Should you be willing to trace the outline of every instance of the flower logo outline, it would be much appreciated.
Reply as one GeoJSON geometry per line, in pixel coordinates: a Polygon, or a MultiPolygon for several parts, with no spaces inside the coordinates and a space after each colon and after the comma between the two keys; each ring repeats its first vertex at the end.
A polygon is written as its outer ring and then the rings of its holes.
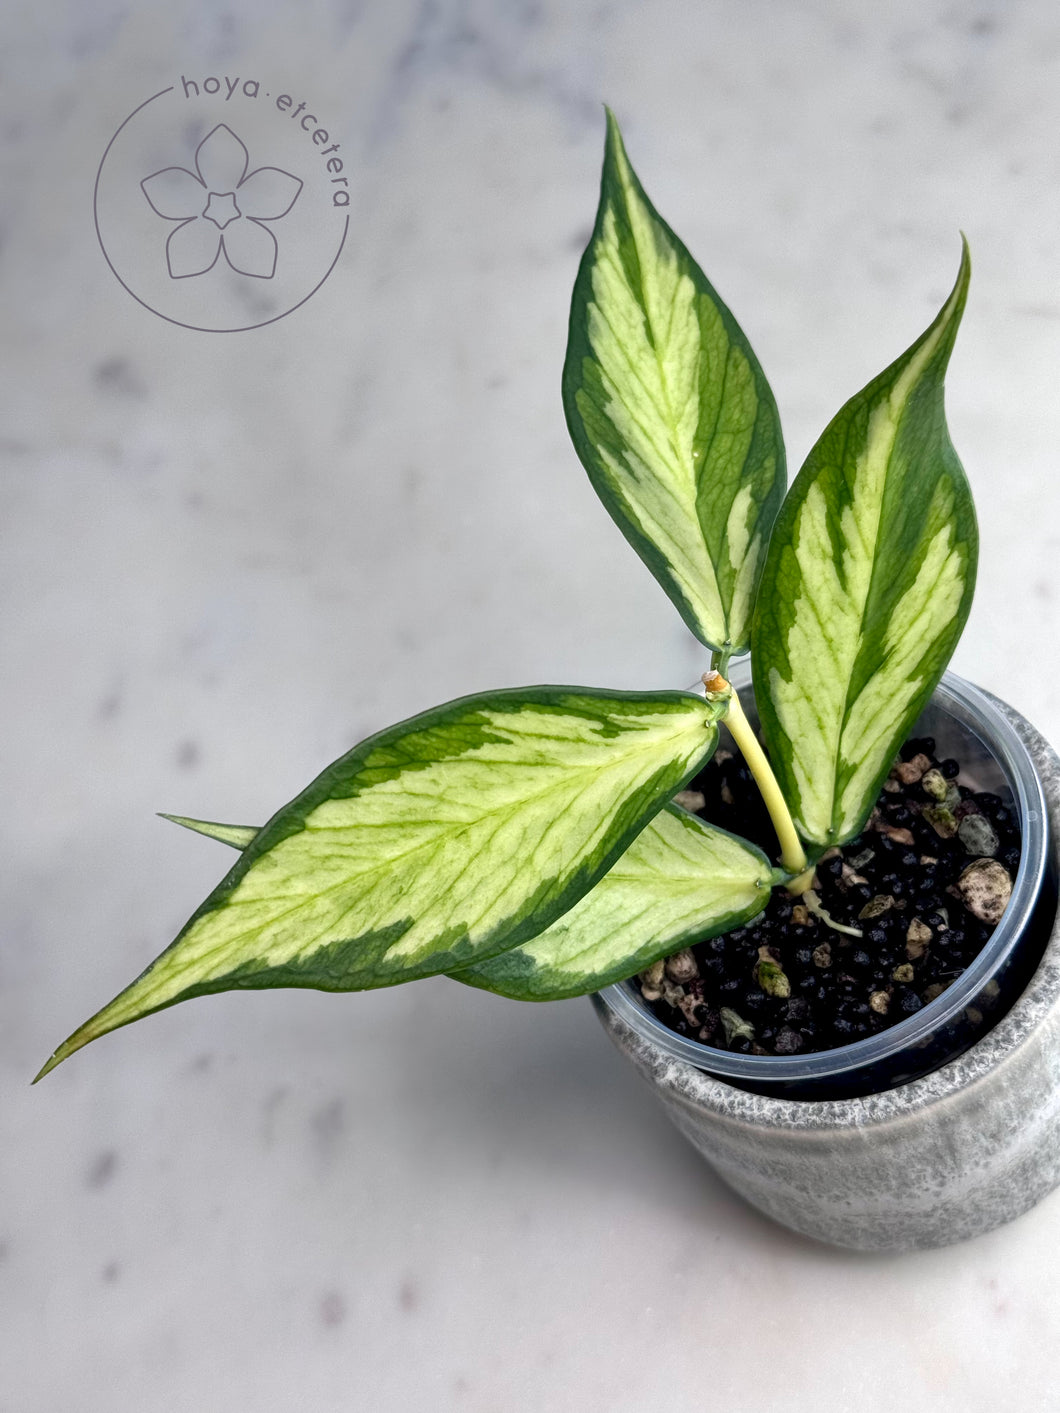
{"type": "Polygon", "coordinates": [[[195,149],[195,172],[176,166],[161,169],[139,182],[150,208],[162,219],[179,222],[166,240],[166,260],[171,279],[191,278],[208,272],[222,255],[233,271],[256,278],[271,279],[275,273],[278,250],[276,237],[266,224],[286,216],[300,195],[304,182],[277,167],[260,167],[248,172],[250,156],[243,142],[224,122],[213,128],[195,149]]]}

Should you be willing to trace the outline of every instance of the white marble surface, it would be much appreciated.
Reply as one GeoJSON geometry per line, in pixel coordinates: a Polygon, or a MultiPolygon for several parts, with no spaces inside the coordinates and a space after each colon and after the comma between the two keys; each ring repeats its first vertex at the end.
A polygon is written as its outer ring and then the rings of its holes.
{"type": "Polygon", "coordinates": [[[609,1047],[583,1001],[524,1008],[438,980],[375,995],[253,994],[196,1001],[103,1040],[31,1091],[27,1080],[57,1041],[157,953],[228,864],[216,847],[155,820],[157,808],[256,823],[356,738],[429,704],[488,686],[544,681],[681,687],[701,669],[693,642],[596,502],[568,444],[557,390],[570,286],[595,205],[604,99],[616,109],[645,184],[737,312],[775,386],[795,466],[836,407],[919,333],[949,288],[964,228],[976,262],[972,297],[950,375],[949,418],[982,512],[982,583],[956,668],[1001,692],[1060,740],[1055,564],[1060,540],[1060,14],[1045,0],[1016,4],[577,0],[322,0],[298,5],[39,0],[0,17],[0,276],[3,282],[2,670],[3,918],[0,1054],[0,1411],[487,1413],[648,1413],[677,1407],[987,1413],[1055,1409],[1060,1199],[969,1247],[898,1259],[858,1259],[811,1246],[762,1221],[713,1181],[609,1047]],[[353,182],[351,237],[331,281],[288,319],[248,334],[208,335],[169,325],[128,298],[100,256],[90,214],[96,166],[114,128],[145,96],[190,72],[255,74],[317,101],[344,142],[353,182]]]}

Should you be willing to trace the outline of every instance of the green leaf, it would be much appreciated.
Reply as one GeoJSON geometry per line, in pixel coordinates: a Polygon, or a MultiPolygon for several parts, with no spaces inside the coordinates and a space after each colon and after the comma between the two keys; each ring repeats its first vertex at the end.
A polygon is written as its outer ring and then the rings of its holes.
{"type": "Polygon", "coordinates": [[[574,446],[608,511],[676,605],[689,628],[705,644],[725,653],[746,651],[756,587],[771,526],[783,495],[786,475],[782,438],[774,398],[745,336],[686,249],[653,208],[630,165],[614,117],[608,112],[601,196],[594,230],[575,281],[563,382],[564,406],[574,446]]]}
{"type": "Polygon", "coordinates": [[[260,831],[260,827],[229,825],[163,813],[159,816],[185,828],[227,844],[241,851],[247,847],[260,831]]]}
{"type": "Polygon", "coordinates": [[[750,844],[671,805],[655,817],[608,872],[577,904],[537,937],[494,958],[452,973],[453,978],[518,1000],[547,1001],[586,994],[626,978],[691,943],[723,933],[748,921],[765,907],[777,874],[763,853],[750,844]]]}
{"type": "MultiPolygon", "coordinates": [[[[723,933],[748,921],[765,907],[773,884],[783,878],[756,847],[670,804],[652,819],[603,878],[566,913],[534,939],[489,960],[451,973],[453,979],[520,1000],[545,1001],[587,994],[632,975],[686,945],[723,933]]],[[[167,815],[163,817],[237,848],[245,847],[258,830],[167,815]]]]}
{"type": "Polygon", "coordinates": [[[823,846],[845,841],[859,833],[897,750],[936,687],[966,622],[974,589],[978,534],[969,487],[949,437],[944,414],[944,376],[966,299],[971,264],[964,244],[957,282],[938,317],[912,347],[844,407],[821,436],[794,483],[775,525],[758,600],[751,642],[756,694],[764,736],[781,786],[803,838],[823,846]]]}
{"type": "Polygon", "coordinates": [[[139,978],[60,1047],[41,1074],[90,1040],[179,1000],[228,989],[296,986],[345,991],[387,985],[461,967],[531,939],[567,910],[605,873],[649,820],[712,754],[721,709],[689,693],[620,693],[577,688],[542,687],[465,697],[378,733],[335,762],[261,830],[172,944],[139,978]]]}

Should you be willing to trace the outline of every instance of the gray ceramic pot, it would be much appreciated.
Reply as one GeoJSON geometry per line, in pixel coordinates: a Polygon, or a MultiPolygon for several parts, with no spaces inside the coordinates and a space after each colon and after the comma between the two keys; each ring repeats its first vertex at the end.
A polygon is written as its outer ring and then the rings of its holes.
{"type": "MultiPolygon", "coordinates": [[[[1028,985],[1005,1015],[965,1053],[918,1079],[883,1092],[847,1099],[805,1100],[748,1092],[668,1053],[626,1007],[621,1016],[603,995],[592,999],[610,1037],[652,1086],[678,1127],[731,1187],[769,1216],[803,1234],[834,1244],[860,1250],[898,1250],[941,1246],[983,1233],[1025,1212],[1060,1183],[1060,926],[1051,903],[1044,954],[1028,985]]],[[[1043,789],[1049,821],[1049,874],[1056,879],[1060,836],[1060,758],[1017,711],[997,704],[1030,752],[1043,789]]]]}

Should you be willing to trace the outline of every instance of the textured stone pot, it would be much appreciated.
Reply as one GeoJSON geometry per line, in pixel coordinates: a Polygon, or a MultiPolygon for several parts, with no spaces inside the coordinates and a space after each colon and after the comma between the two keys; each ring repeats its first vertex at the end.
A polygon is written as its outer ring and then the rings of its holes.
{"type": "MultiPolygon", "coordinates": [[[[769,1216],[799,1232],[826,1242],[860,1250],[898,1250],[941,1246],[983,1233],[1025,1212],[1060,1183],[1060,927],[1051,901],[1044,955],[1025,990],[1008,1011],[971,1049],[923,1077],[887,1091],[850,1099],[800,1100],[748,1092],[669,1054],[598,995],[593,1002],[611,1038],[651,1085],[678,1127],[731,1187],[769,1216]]],[[[1056,878],[1060,835],[1060,760],[1045,740],[1014,709],[998,704],[1030,751],[1043,787],[1049,821],[1050,876],[1056,878]]]]}

